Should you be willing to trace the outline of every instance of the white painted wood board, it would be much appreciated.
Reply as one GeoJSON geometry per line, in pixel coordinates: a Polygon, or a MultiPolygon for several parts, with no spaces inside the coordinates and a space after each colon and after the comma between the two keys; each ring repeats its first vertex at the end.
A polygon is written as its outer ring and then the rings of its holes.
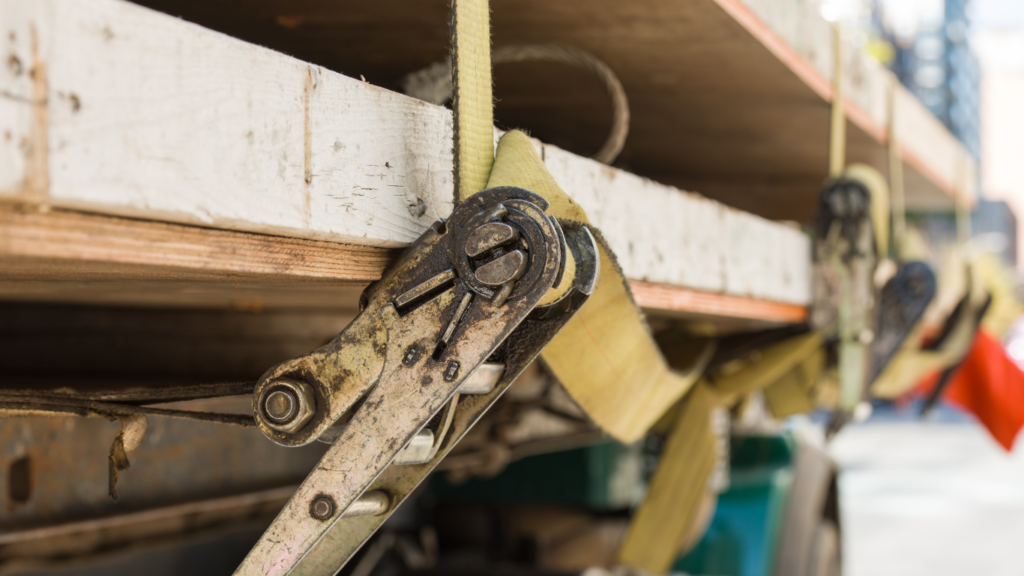
{"type": "MultiPolygon", "coordinates": [[[[38,116],[43,109],[38,100],[45,97],[45,80],[41,72],[40,59],[48,47],[40,44],[39,34],[30,26],[31,20],[48,18],[47,7],[40,3],[23,6],[20,10],[27,17],[22,19],[0,18],[0,26],[4,28],[0,43],[0,61],[4,65],[0,70],[0,198],[27,199],[36,194],[44,183],[39,181],[41,162],[45,160],[45,119],[38,116]]],[[[0,6],[0,16],[4,16],[7,6],[0,6]]]]}
{"type": "MultiPolygon", "coordinates": [[[[452,125],[451,112],[119,0],[6,0],[0,4],[0,33],[21,36],[36,30],[45,85],[43,135],[30,133],[40,107],[6,92],[28,94],[39,86],[22,78],[5,79],[0,104],[0,130],[21,131],[46,149],[45,186],[33,201],[50,206],[229,229],[385,247],[404,246],[452,208],[452,125]]],[[[800,304],[810,299],[810,244],[799,231],[724,207],[719,203],[572,155],[555,147],[537,144],[556,181],[582,205],[612,245],[626,274],[632,279],[800,304]]],[[[14,195],[30,170],[23,150],[6,143],[0,150],[0,194],[14,195]]],[[[22,43],[8,47],[20,58],[30,59],[31,49],[22,43]]]]}

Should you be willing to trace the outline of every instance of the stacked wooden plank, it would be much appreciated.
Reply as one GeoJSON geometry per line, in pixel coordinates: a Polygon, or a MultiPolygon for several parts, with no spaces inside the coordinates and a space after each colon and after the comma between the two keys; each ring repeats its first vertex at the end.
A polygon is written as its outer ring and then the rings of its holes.
{"type": "MultiPolygon", "coordinates": [[[[810,0],[634,0],[626,3],[618,0],[503,0],[492,4],[493,45],[554,44],[585,50],[605,61],[620,79],[631,104],[630,135],[616,164],[632,173],[682,188],[768,218],[807,221],[814,216],[816,195],[826,174],[833,57],[831,29],[810,0]]],[[[137,2],[324,67],[393,90],[401,90],[403,77],[448,56],[448,0],[305,0],[263,0],[240,5],[235,0],[136,0],[137,2]]],[[[496,120],[500,126],[525,128],[541,140],[582,155],[594,154],[609,132],[611,112],[602,84],[586,71],[557,63],[500,64],[495,68],[496,120]]],[[[972,164],[949,132],[905,91],[897,91],[897,117],[910,209],[951,209],[953,193],[966,188],[970,197],[972,164]]],[[[847,103],[849,161],[869,163],[885,172],[890,75],[864,55],[851,36],[844,49],[844,81],[847,103]]]]}
{"type": "MultiPolygon", "coordinates": [[[[0,197],[33,210],[73,210],[368,247],[391,248],[409,243],[433,220],[450,212],[452,204],[451,115],[448,111],[125,2],[114,0],[14,0],[0,5],[9,60],[21,63],[1,73],[0,197]]],[[[809,240],[797,230],[539,143],[542,156],[555,178],[588,212],[608,238],[629,278],[701,291],[800,305],[810,300],[809,240]]],[[[10,262],[34,258],[78,260],[113,258],[114,251],[89,250],[89,235],[43,254],[25,227],[27,217],[11,214],[0,232],[0,250],[10,262]]],[[[372,279],[373,275],[355,276],[323,272],[324,278],[353,281],[372,279]]],[[[147,264],[179,266],[181,262],[152,259],[147,264]]],[[[31,266],[21,266],[23,280],[32,280],[31,266]]],[[[66,280],[74,279],[74,267],[68,267],[66,280]]]]}
{"type": "MultiPolygon", "coordinates": [[[[221,235],[211,242],[231,246],[220,263],[179,253],[192,266],[225,275],[244,274],[249,282],[367,282],[377,273],[359,267],[365,256],[379,269],[391,256],[384,250],[407,244],[434,219],[451,211],[451,113],[359,80],[122,1],[16,0],[1,5],[6,66],[0,75],[0,198],[23,209],[80,211],[328,243],[316,248],[263,244],[255,251],[240,250],[256,239],[221,235]],[[325,253],[355,266],[309,266],[325,253]],[[338,242],[360,247],[354,250],[332,250],[338,242]],[[279,271],[267,276],[267,258],[279,271]]],[[[718,0],[633,6],[607,2],[563,14],[544,3],[516,0],[494,6],[496,43],[555,41],[592,50],[618,71],[634,104],[634,124],[623,162],[663,181],[694,186],[710,195],[764,214],[809,216],[824,168],[827,103],[832,97],[832,29],[807,1],[718,0]]],[[[560,184],[585,207],[608,238],[628,276],[653,287],[637,291],[661,302],[704,302],[703,313],[728,314],[721,301],[711,305],[707,295],[732,296],[788,305],[805,305],[810,298],[809,243],[800,232],[694,194],[591,161],[538,140],[537,147],[560,184]],[[691,291],[669,299],[659,286],[691,291]]],[[[443,2],[358,4],[314,3],[289,17],[285,5],[271,0],[242,12],[225,10],[219,0],[140,0],[165,9],[189,13],[198,20],[262,39],[328,61],[316,34],[294,35],[305,26],[324,25],[328,31],[352,32],[353,45],[334,49],[336,67],[364,66],[389,86],[400,70],[411,71],[446,50],[444,35],[422,35],[392,44],[387,56],[366,57],[399,34],[443,28],[443,2]],[[397,5],[406,5],[414,17],[386,20],[397,5]],[[384,23],[356,36],[359,23],[372,17],[384,23]]],[[[947,131],[882,68],[849,42],[843,45],[851,160],[866,161],[884,169],[892,89],[912,208],[947,207],[952,194],[971,197],[974,165],[947,131]]],[[[100,262],[120,258],[132,266],[181,267],[182,258],[159,260],[119,243],[133,234],[164,251],[204,243],[191,232],[146,234],[120,221],[6,211],[0,241],[9,274],[1,293],[22,299],[42,291],[60,297],[33,269],[32,259],[100,262]],[[50,243],[37,241],[70,222],[82,226],[50,243]]],[[[584,103],[593,95],[575,91],[565,97],[584,103]]],[[[81,279],[81,266],[65,271],[65,280],[81,279]]],[[[294,298],[255,294],[255,301],[294,298]]]]}

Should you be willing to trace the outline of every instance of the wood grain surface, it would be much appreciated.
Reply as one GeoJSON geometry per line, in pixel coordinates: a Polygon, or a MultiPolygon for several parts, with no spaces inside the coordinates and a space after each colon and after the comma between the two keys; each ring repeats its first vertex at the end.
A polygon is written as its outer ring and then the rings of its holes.
{"type": "MultiPolygon", "coordinates": [[[[359,294],[367,283],[379,278],[383,269],[395,258],[396,250],[304,240],[63,211],[30,212],[0,207],[0,300],[144,307],[223,308],[253,312],[269,309],[357,311],[359,294]]],[[[805,305],[794,304],[635,281],[631,283],[637,303],[652,315],[718,322],[721,326],[750,328],[758,322],[794,323],[804,321],[805,305]]]]}
{"type": "MultiPolygon", "coordinates": [[[[21,163],[9,162],[1,181],[16,183],[0,194],[26,206],[72,210],[362,246],[393,248],[409,244],[434,220],[451,212],[452,200],[451,112],[127,2],[116,0],[13,0],[0,4],[0,19],[12,34],[11,53],[26,67],[0,74],[16,98],[0,98],[0,110],[31,111],[24,137],[12,123],[12,143],[5,151],[23,155],[21,163]],[[45,149],[44,177],[30,176],[28,151],[45,149]],[[30,130],[42,110],[46,129],[40,137],[30,130]],[[32,100],[42,84],[46,98],[32,100]]],[[[587,210],[615,251],[626,274],[633,279],[800,304],[808,302],[810,290],[809,240],[798,230],[773,223],[697,195],[582,158],[551,145],[538,143],[539,152],[558,183],[587,210]]],[[[123,258],[116,246],[105,246],[110,258],[123,258]]],[[[410,19],[431,4],[411,5],[410,19]]],[[[686,147],[697,141],[689,135],[674,144],[686,147]]],[[[376,50],[367,44],[360,54],[376,50]]],[[[188,250],[174,256],[188,259],[188,250]]]]}
{"type": "MultiPolygon", "coordinates": [[[[637,174],[703,194],[747,211],[777,219],[807,220],[812,217],[819,186],[826,175],[829,107],[833,74],[831,25],[822,18],[816,3],[803,0],[592,0],[586,1],[506,0],[491,3],[494,47],[530,43],[554,43],[587,50],[608,63],[623,83],[632,108],[630,134],[617,165],[637,174]]],[[[357,0],[264,0],[239,3],[232,0],[137,0],[143,4],[356,78],[362,76],[375,85],[400,91],[402,77],[447,56],[447,0],[382,0],[370,3],[357,0]]],[[[496,121],[501,128],[523,127],[542,140],[581,155],[594,154],[610,130],[611,108],[601,84],[585,71],[550,63],[499,64],[495,69],[496,121]]],[[[911,94],[902,89],[899,115],[910,206],[917,209],[948,208],[958,179],[956,165],[967,153],[911,94]]],[[[844,49],[844,73],[850,161],[870,163],[885,172],[889,89],[894,77],[864,53],[851,36],[844,49]]]]}

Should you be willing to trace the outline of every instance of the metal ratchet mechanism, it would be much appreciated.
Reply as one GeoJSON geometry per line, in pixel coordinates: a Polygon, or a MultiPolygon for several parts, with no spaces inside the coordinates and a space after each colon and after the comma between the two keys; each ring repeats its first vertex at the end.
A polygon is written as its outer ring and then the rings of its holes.
{"type": "Polygon", "coordinates": [[[332,574],[340,568],[555,335],[592,292],[598,275],[597,247],[586,226],[559,223],[544,213],[548,203],[540,196],[516,187],[498,187],[480,192],[457,206],[448,221],[438,220],[363,294],[360,314],[336,338],[323,347],[272,368],[261,377],[254,392],[254,416],[263,433],[280,445],[300,446],[322,438],[334,443],[236,571],[241,575],[332,574]]]}
{"type": "Polygon", "coordinates": [[[879,377],[918,324],[936,292],[936,279],[929,266],[922,262],[891,263],[891,277],[880,277],[879,266],[886,256],[874,233],[877,223],[872,221],[872,202],[876,201],[867,185],[855,178],[840,177],[829,182],[822,194],[817,225],[817,262],[820,284],[830,293],[824,298],[819,297],[811,321],[814,328],[829,336],[836,348],[839,374],[839,397],[837,410],[826,432],[833,434],[850,419],[857,404],[863,400],[870,385],[879,377]]]}
{"type": "Polygon", "coordinates": [[[823,305],[817,305],[811,321],[814,328],[834,339],[837,350],[839,374],[839,396],[837,410],[830,427],[838,429],[849,417],[858,403],[862,401],[871,364],[870,347],[874,339],[875,321],[875,290],[873,280],[878,260],[871,218],[871,196],[869,190],[857,180],[838,178],[829,182],[822,193],[817,221],[817,259],[824,285],[830,287],[831,292],[823,305]]]}

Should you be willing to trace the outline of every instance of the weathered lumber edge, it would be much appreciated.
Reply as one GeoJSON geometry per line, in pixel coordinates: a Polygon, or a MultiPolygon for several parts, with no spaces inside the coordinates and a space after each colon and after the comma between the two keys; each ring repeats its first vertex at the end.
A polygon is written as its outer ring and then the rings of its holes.
{"type": "MultiPolygon", "coordinates": [[[[0,73],[0,198],[26,206],[68,209],[288,237],[388,248],[408,244],[433,220],[450,212],[452,193],[451,115],[448,111],[120,0],[8,0],[0,5],[0,34],[6,65],[0,73]]],[[[810,250],[808,238],[796,230],[571,154],[551,146],[538,144],[550,172],[603,230],[630,279],[800,305],[810,299],[810,250]]]]}
{"type": "MultiPolygon", "coordinates": [[[[54,302],[144,306],[227,307],[246,310],[269,308],[355,310],[361,288],[380,277],[383,270],[398,255],[399,249],[384,248],[289,238],[60,210],[21,210],[0,204],[0,299],[54,302]]],[[[739,326],[753,328],[766,324],[800,323],[806,319],[806,306],[637,281],[630,282],[637,305],[657,316],[679,317],[700,321],[741,320],[739,326]]]]}

